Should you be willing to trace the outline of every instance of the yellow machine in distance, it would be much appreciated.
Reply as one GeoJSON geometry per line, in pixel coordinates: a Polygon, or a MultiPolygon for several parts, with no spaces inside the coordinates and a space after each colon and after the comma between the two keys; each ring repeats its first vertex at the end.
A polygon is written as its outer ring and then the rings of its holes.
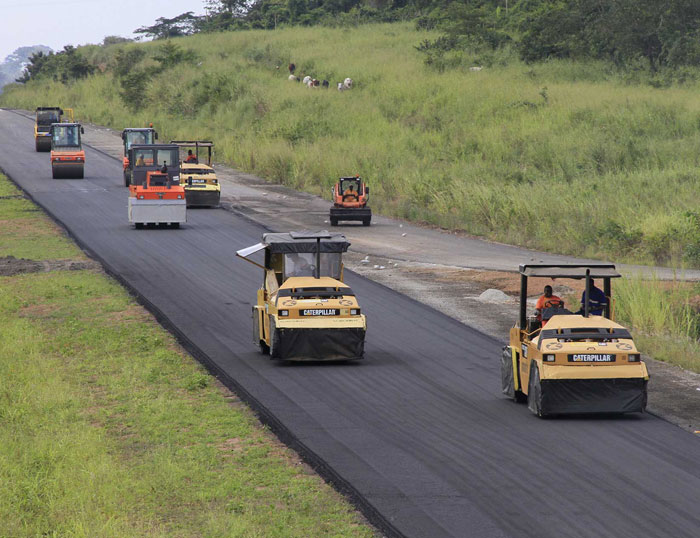
{"type": "Polygon", "coordinates": [[[187,207],[216,207],[220,204],[221,187],[216,174],[212,166],[213,150],[214,144],[210,141],[171,141],[171,144],[177,145],[180,149],[181,171],[181,181],[186,193],[187,207]]]}
{"type": "Polygon", "coordinates": [[[314,232],[267,233],[262,236],[262,242],[237,252],[239,256],[264,270],[263,287],[258,290],[256,303],[253,307],[254,340],[263,353],[269,353],[272,359],[296,361],[345,361],[363,359],[366,328],[366,319],[351,288],[343,283],[342,253],[351,245],[341,233],[314,232]],[[249,258],[260,251],[264,251],[264,262],[259,263],[249,258]]]}
{"type": "Polygon", "coordinates": [[[529,409],[538,416],[587,413],[621,413],[642,412],[646,409],[648,373],[645,365],[628,330],[611,319],[611,279],[621,277],[612,264],[564,265],[527,265],[520,265],[521,282],[519,322],[510,330],[509,345],[504,347],[501,359],[502,387],[504,394],[519,402],[527,401],[529,409]],[[573,313],[562,307],[544,308],[539,317],[527,315],[528,277],[560,279],[585,279],[584,303],[580,312],[573,313]],[[600,315],[591,314],[595,291],[593,279],[603,280],[604,291],[597,290],[606,300],[596,305],[600,315]]]}
{"type": "Polygon", "coordinates": [[[34,132],[35,142],[35,150],[38,152],[47,152],[51,150],[51,125],[55,123],[62,123],[65,115],[65,123],[74,123],[73,109],[68,109],[64,110],[59,107],[36,107],[34,132]]]}

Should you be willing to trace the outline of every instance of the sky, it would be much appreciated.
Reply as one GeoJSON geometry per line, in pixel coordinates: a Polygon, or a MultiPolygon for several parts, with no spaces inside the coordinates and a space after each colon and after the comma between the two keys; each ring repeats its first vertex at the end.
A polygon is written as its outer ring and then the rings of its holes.
{"type": "Polygon", "coordinates": [[[139,27],[152,25],[158,17],[170,18],[187,11],[200,15],[204,13],[204,0],[0,0],[0,63],[18,47],[43,44],[60,51],[65,45],[80,45],[90,43],[100,43],[105,36],[118,35],[124,37],[134,37],[131,32],[139,27]]]}

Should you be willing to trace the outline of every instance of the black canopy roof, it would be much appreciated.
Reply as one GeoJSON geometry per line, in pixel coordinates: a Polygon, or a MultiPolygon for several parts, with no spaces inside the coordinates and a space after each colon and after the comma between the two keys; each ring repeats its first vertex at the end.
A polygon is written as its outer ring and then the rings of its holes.
{"type": "Polygon", "coordinates": [[[324,230],[313,232],[307,231],[283,233],[269,233],[263,234],[262,242],[269,251],[275,253],[316,253],[317,242],[320,238],[320,251],[323,253],[339,253],[346,252],[350,244],[342,233],[331,233],[324,230]]]}

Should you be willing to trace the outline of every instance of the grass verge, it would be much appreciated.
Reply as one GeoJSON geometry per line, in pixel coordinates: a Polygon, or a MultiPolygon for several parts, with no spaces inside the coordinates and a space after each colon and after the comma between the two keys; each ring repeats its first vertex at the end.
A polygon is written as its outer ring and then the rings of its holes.
{"type": "MultiPolygon", "coordinates": [[[[372,536],[374,531],[363,523],[345,500],[308,469],[259,424],[250,410],[214,381],[119,285],[98,271],[61,271],[0,278],[0,484],[0,536],[150,537],[233,536],[249,537],[372,536]]],[[[79,259],[82,255],[43,214],[30,211],[31,203],[20,198],[0,198],[0,222],[33,218],[32,234],[17,236],[15,227],[0,226],[2,256],[30,257],[37,260],[58,256],[79,259]],[[35,236],[45,237],[46,248],[36,244],[35,236]]],[[[20,194],[0,175],[0,191],[11,197],[20,194]]]]}

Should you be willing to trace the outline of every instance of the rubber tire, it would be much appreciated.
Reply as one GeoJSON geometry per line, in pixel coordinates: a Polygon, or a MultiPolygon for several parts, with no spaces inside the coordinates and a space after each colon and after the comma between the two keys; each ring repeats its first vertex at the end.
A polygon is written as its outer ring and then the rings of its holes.
{"type": "Polygon", "coordinates": [[[253,311],[254,327],[253,326],[254,334],[254,340],[257,340],[260,351],[263,355],[270,354],[270,348],[262,338],[260,338],[260,330],[259,323],[260,315],[258,311],[254,309],[253,311]]]}
{"type": "Polygon", "coordinates": [[[338,224],[338,219],[331,216],[330,221],[331,226],[337,226],[338,224]]]}
{"type": "Polygon", "coordinates": [[[179,229],[180,227],[180,223],[171,223],[170,225],[172,229],[179,229]]]}
{"type": "Polygon", "coordinates": [[[365,226],[370,226],[371,220],[372,219],[363,219],[362,223],[364,227],[365,226]]]}
{"type": "Polygon", "coordinates": [[[143,223],[135,223],[135,228],[138,229],[143,229],[144,226],[143,223]]]}
{"type": "Polygon", "coordinates": [[[123,175],[124,177],[124,186],[128,188],[130,185],[129,177],[127,173],[125,171],[123,175]]]}
{"type": "Polygon", "coordinates": [[[528,395],[527,399],[528,407],[532,413],[541,418],[545,416],[542,412],[541,405],[541,388],[539,370],[536,363],[531,363],[528,386],[528,395]]]}
{"type": "Polygon", "coordinates": [[[269,350],[270,358],[275,359],[280,358],[276,356],[276,349],[279,342],[279,333],[276,327],[275,321],[273,316],[270,316],[269,324],[270,328],[270,343],[269,350]]]}
{"type": "Polygon", "coordinates": [[[77,176],[76,179],[84,179],[84,167],[77,176]]]}

